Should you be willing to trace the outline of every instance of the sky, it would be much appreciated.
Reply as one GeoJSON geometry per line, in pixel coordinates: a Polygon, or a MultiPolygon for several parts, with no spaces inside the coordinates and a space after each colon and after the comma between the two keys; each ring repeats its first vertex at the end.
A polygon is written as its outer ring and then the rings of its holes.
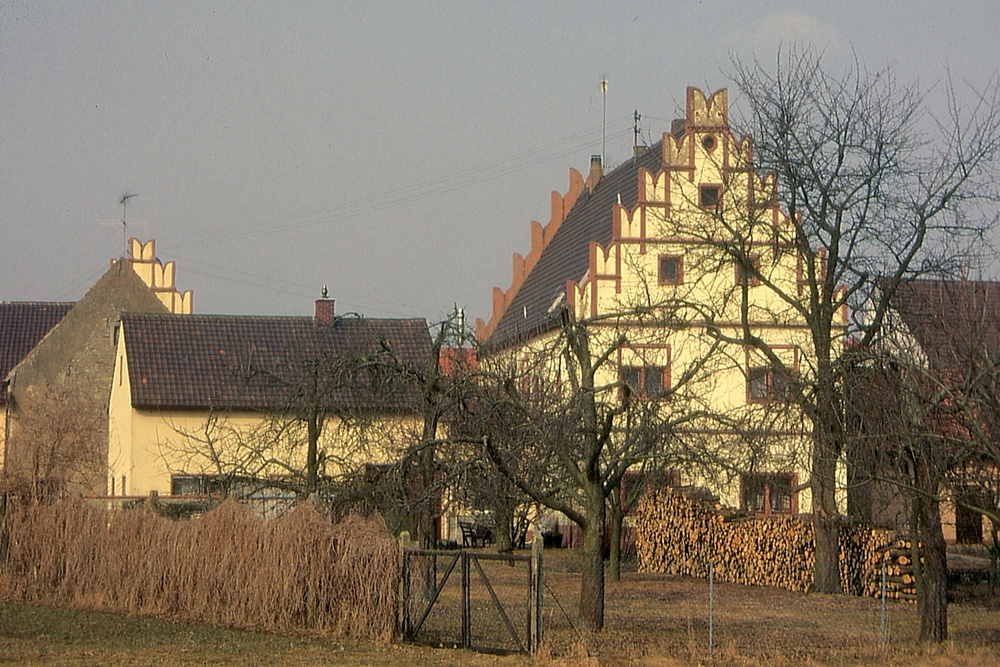
{"type": "Polygon", "coordinates": [[[339,311],[378,317],[424,317],[431,323],[464,306],[469,319],[489,317],[492,286],[509,287],[512,254],[530,251],[530,221],[549,222],[550,191],[566,192],[570,167],[586,175],[591,155],[603,153],[609,169],[631,156],[636,110],[643,142],[654,143],[682,111],[688,84],[711,90],[728,86],[733,58],[774,63],[778,49],[794,42],[824,50],[826,67],[837,70],[857,59],[871,69],[891,65],[901,81],[935,90],[947,75],[982,88],[1000,69],[1000,4],[993,0],[818,1],[468,2],[44,2],[0,1],[0,301],[67,301],[79,299],[123,250],[122,197],[128,193],[127,235],[155,241],[159,259],[176,262],[177,288],[192,291],[197,313],[309,315],[325,284],[339,311]]]}

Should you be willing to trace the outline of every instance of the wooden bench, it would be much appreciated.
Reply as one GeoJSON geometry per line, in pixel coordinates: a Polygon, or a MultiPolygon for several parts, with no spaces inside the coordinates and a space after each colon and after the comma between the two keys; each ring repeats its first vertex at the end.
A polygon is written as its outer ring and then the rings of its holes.
{"type": "Polygon", "coordinates": [[[492,530],[487,526],[475,523],[464,521],[459,521],[459,525],[461,529],[463,537],[463,547],[468,548],[481,548],[493,543],[494,539],[492,530]]]}

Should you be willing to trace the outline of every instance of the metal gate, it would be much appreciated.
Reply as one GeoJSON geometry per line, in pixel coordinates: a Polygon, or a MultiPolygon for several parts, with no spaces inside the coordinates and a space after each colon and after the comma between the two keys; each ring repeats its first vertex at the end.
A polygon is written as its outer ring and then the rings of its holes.
{"type": "Polygon", "coordinates": [[[434,551],[411,548],[404,537],[401,546],[401,568],[399,621],[402,639],[412,642],[473,649],[485,652],[515,652],[535,654],[541,639],[542,583],[542,544],[536,539],[531,555],[486,553],[467,551],[434,551]],[[458,581],[451,575],[459,572],[458,581]]]}

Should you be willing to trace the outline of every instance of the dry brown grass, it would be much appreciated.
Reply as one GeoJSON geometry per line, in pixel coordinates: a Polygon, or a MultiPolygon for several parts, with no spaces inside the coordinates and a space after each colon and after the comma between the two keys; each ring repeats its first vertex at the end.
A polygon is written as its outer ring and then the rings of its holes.
{"type": "Polygon", "coordinates": [[[306,502],[281,519],[263,520],[232,500],[200,518],[179,523],[162,517],[147,507],[113,511],[92,507],[79,500],[64,500],[51,505],[11,506],[8,513],[9,551],[7,562],[0,575],[0,595],[11,601],[31,601],[66,607],[169,616],[200,623],[277,631],[306,629],[388,641],[394,633],[399,550],[381,521],[351,517],[334,526],[306,502]]]}
{"type": "MultiPolygon", "coordinates": [[[[306,665],[310,664],[387,665],[431,664],[476,667],[488,665],[790,665],[813,664],[850,665],[1000,665],[1000,596],[967,596],[949,607],[950,640],[941,646],[917,644],[919,621],[914,605],[889,604],[889,646],[881,650],[878,599],[802,593],[725,583],[716,585],[714,655],[708,655],[708,586],[705,580],[659,574],[626,572],[621,582],[608,582],[606,630],[596,635],[583,632],[576,611],[579,594],[579,553],[557,550],[545,553],[545,640],[539,657],[497,656],[385,643],[392,630],[398,570],[396,545],[380,525],[354,518],[339,526],[328,525],[311,507],[303,507],[285,519],[266,522],[231,504],[194,522],[174,523],[142,509],[112,514],[73,503],[65,506],[16,510],[27,513],[11,525],[11,561],[0,577],[0,591],[10,599],[67,607],[111,609],[131,616],[112,616],[0,603],[0,658],[35,664],[231,664],[306,665]],[[219,625],[266,629],[282,636],[214,630],[219,625]],[[344,633],[378,640],[343,639],[344,633]],[[178,618],[206,625],[185,627],[178,618]]],[[[490,575],[499,597],[523,597],[523,571],[498,565],[490,575]]],[[[480,586],[474,594],[475,619],[485,618],[486,594],[480,586]]]]}
{"type": "MultiPolygon", "coordinates": [[[[539,657],[478,655],[469,651],[346,639],[315,632],[278,636],[185,625],[147,617],[125,617],[0,604],[0,658],[28,664],[131,665],[159,664],[360,665],[453,665],[464,667],[539,665],[578,666],[691,665],[1000,665],[1000,596],[984,596],[949,607],[951,639],[941,646],[916,644],[919,622],[914,605],[889,604],[889,647],[883,652],[879,646],[879,601],[867,598],[798,593],[773,588],[718,584],[716,592],[716,649],[710,658],[707,649],[708,588],[704,580],[658,574],[626,572],[621,582],[609,582],[606,631],[595,636],[579,630],[576,608],[579,592],[579,554],[560,550],[546,553],[545,643],[539,657]]],[[[524,585],[511,575],[509,585],[524,585]]],[[[502,577],[496,577],[496,585],[506,587],[502,577]]]]}

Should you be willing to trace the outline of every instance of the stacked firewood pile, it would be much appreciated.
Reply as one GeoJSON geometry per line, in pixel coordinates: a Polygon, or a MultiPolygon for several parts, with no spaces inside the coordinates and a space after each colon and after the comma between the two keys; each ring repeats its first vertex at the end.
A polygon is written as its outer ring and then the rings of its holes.
{"type": "MultiPolygon", "coordinates": [[[[887,580],[886,585],[888,598],[915,602],[917,597],[911,541],[907,539],[899,539],[894,541],[888,546],[887,559],[887,580]]],[[[877,573],[878,581],[866,595],[881,596],[881,568],[877,573]]]]}
{"type": "MultiPolygon", "coordinates": [[[[812,581],[815,562],[814,529],[811,518],[787,516],[751,517],[746,512],[725,507],[707,490],[696,487],[671,487],[648,492],[640,502],[637,519],[638,568],[642,571],[705,577],[714,564],[716,579],[747,585],[769,585],[797,591],[807,591],[812,581]]],[[[909,590],[892,586],[912,584],[912,569],[903,572],[909,563],[905,541],[894,540],[889,532],[863,526],[851,526],[842,528],[840,556],[841,582],[846,594],[880,596],[882,562],[889,555],[890,597],[905,597],[909,590]]]]}

